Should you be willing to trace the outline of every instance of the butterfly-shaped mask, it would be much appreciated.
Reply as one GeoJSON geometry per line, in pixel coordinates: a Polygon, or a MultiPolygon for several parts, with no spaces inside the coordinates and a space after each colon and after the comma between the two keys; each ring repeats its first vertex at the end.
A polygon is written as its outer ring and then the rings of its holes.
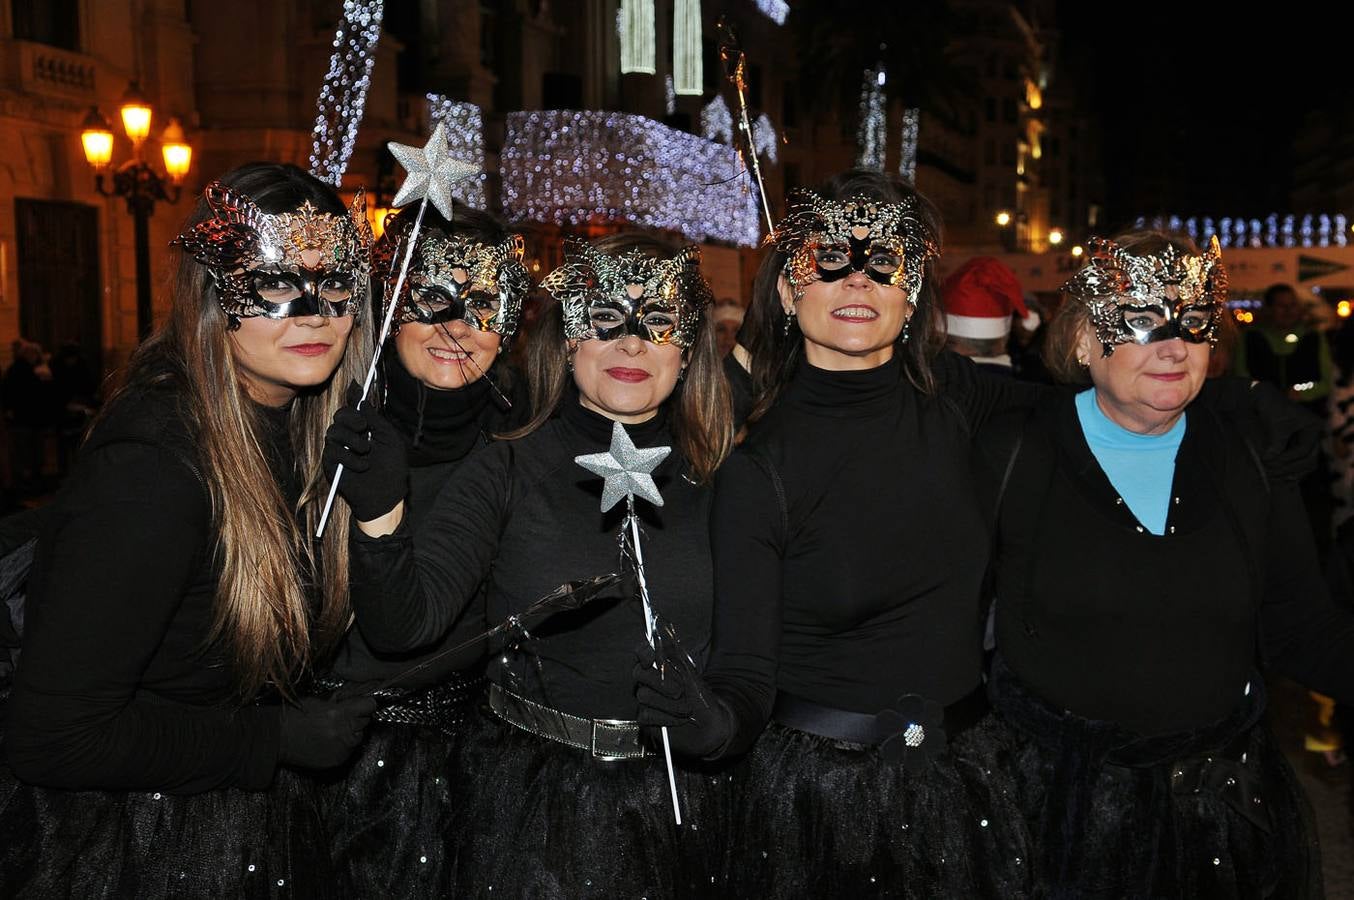
{"type": "Polygon", "coordinates": [[[880,284],[902,287],[911,303],[916,304],[927,262],[939,254],[938,240],[912,197],[893,204],[860,196],[841,201],[829,201],[810,191],[798,191],[791,195],[788,212],[769,238],[777,250],[787,255],[784,273],[798,299],[813,281],[836,281],[858,271],[880,284]]]}
{"type": "Polygon", "coordinates": [[[584,242],[571,240],[565,244],[565,263],[547,277],[542,285],[561,303],[566,335],[570,340],[613,340],[632,334],[656,344],[673,344],[685,350],[694,343],[702,323],[704,309],[713,301],[713,293],[699,270],[700,249],[689,245],[669,259],[658,259],[634,249],[613,257],[584,242]]]}
{"type": "Polygon", "coordinates": [[[295,212],[265,214],[249,196],[215,181],[204,191],[211,215],[172,240],[208,270],[221,307],[235,327],[242,318],[263,317],[278,319],[306,316],[343,316],[360,314],[368,296],[372,232],[366,218],[364,193],[359,190],[346,216],[321,213],[307,200],[295,212]]]}
{"type": "MultiPolygon", "coordinates": [[[[524,243],[521,235],[513,234],[497,244],[483,243],[462,235],[448,235],[440,229],[425,227],[421,229],[394,320],[397,325],[408,323],[438,324],[461,320],[478,330],[510,337],[515,333],[525,299],[532,285],[524,262],[524,243]]],[[[384,284],[385,302],[391,302],[405,244],[411,225],[403,215],[387,220],[387,228],[373,254],[373,263],[384,284]]]]}
{"type": "Polygon", "coordinates": [[[1135,255],[1109,239],[1092,238],[1088,263],[1063,287],[1073,298],[1086,304],[1105,356],[1111,355],[1116,345],[1128,343],[1144,344],[1177,338],[1192,343],[1216,344],[1221,317],[1225,315],[1228,278],[1216,236],[1203,254],[1193,254],[1169,244],[1154,254],[1135,255]]]}

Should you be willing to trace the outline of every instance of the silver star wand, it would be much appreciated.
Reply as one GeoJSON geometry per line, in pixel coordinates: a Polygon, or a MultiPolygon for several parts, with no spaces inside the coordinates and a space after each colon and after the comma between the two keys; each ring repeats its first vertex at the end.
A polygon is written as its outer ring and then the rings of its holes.
{"type": "MultiPolygon", "coordinates": [[[[627,516],[622,528],[630,531],[637,581],[645,619],[646,635],[650,647],[654,647],[656,622],[647,587],[638,520],[635,510],[636,494],[656,506],[663,506],[663,500],[650,473],[672,452],[670,447],[637,448],[620,422],[614,422],[611,446],[607,452],[577,456],[574,462],[605,479],[600,511],[606,512],[624,497],[627,504],[627,516]]],[[[676,825],[682,825],[680,807],[667,727],[660,728],[676,825]]]]}
{"type": "MultiPolygon", "coordinates": [[[[446,138],[444,122],[439,122],[426,145],[420,148],[393,142],[387,143],[390,151],[408,174],[391,204],[397,207],[421,199],[416,218],[410,232],[391,301],[387,306],[382,326],[363,385],[358,408],[364,403],[373,384],[384,345],[390,333],[397,304],[394,300],[400,297],[420,231],[425,210],[430,201],[449,223],[452,219],[453,208],[452,187],[456,182],[477,176],[479,172],[475,166],[451,157],[446,138]]],[[[323,536],[344,469],[341,462],[336,469],[317,528],[316,537],[323,536]]]]}

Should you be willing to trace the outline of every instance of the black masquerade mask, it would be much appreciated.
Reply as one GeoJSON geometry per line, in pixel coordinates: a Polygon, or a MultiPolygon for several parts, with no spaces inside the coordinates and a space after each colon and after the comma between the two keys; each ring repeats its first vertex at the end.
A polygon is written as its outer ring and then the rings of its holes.
{"type": "Polygon", "coordinates": [[[858,271],[880,284],[902,287],[915,305],[921,286],[925,263],[939,254],[936,237],[921,216],[916,203],[911,197],[894,204],[861,197],[829,202],[811,191],[796,191],[791,195],[788,212],[769,238],[777,250],[787,255],[784,273],[798,299],[813,281],[836,281],[858,271]]]}
{"type": "Polygon", "coordinates": [[[1177,338],[1192,343],[1216,344],[1219,322],[1225,313],[1228,279],[1217,238],[1213,237],[1205,254],[1192,254],[1169,245],[1155,254],[1134,255],[1108,239],[1091,239],[1089,261],[1063,288],[1073,297],[1086,304],[1106,357],[1110,356],[1115,345],[1129,343],[1144,344],[1177,338]]]}
{"type": "Polygon", "coordinates": [[[671,343],[685,350],[695,343],[705,309],[713,300],[712,290],[699,272],[700,248],[688,245],[668,260],[659,260],[633,249],[613,258],[582,241],[569,240],[565,246],[565,263],[546,278],[542,286],[561,303],[566,335],[570,340],[613,340],[632,334],[659,345],[671,343]]]}
{"type": "Polygon", "coordinates": [[[249,196],[214,181],[204,192],[212,215],[172,240],[207,269],[222,309],[236,328],[240,318],[261,317],[276,319],[306,316],[343,316],[359,314],[367,298],[372,233],[366,218],[364,193],[359,190],[346,217],[318,212],[308,200],[292,213],[264,214],[249,196]]]}
{"type": "MultiPolygon", "coordinates": [[[[394,318],[397,325],[414,322],[431,325],[461,320],[478,330],[510,337],[516,330],[523,303],[532,283],[523,262],[524,246],[522,236],[514,234],[495,245],[422,227],[394,318]]],[[[404,214],[388,219],[386,230],[373,252],[373,264],[384,283],[386,303],[390,302],[398,276],[402,247],[413,224],[404,214]]]]}

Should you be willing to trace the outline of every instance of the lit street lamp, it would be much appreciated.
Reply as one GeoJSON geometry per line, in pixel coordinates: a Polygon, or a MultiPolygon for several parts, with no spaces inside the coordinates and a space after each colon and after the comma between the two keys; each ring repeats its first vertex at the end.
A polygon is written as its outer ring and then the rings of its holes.
{"type": "Polygon", "coordinates": [[[180,194],[180,185],[191,165],[192,150],[177,119],[173,117],[162,133],[161,144],[165,175],[161,175],[142,159],[141,148],[150,131],[153,112],[149,104],[134,82],[123,96],[119,112],[124,132],[133,145],[133,157],[111,173],[111,190],[104,180],[112,159],[114,134],[109,123],[95,107],[91,108],[82,125],[81,139],[87,161],[96,173],[95,186],[99,193],[108,197],[124,197],[135,224],[135,247],[137,298],[136,308],[138,335],[143,339],[150,333],[153,322],[150,280],[148,222],[157,201],[176,202],[180,194]]]}

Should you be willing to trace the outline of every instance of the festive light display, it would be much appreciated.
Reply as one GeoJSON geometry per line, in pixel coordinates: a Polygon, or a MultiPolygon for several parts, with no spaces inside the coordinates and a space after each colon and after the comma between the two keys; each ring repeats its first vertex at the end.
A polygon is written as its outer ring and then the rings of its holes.
{"type": "Polygon", "coordinates": [[[783,25],[790,10],[785,0],[754,0],[760,12],[772,20],[778,25],[783,25]]]}
{"type": "Polygon", "coordinates": [[[430,124],[434,128],[439,123],[445,123],[449,156],[472,165],[480,172],[477,178],[460,180],[453,184],[452,193],[457,200],[477,209],[484,209],[487,202],[485,188],[485,156],[482,115],[480,108],[472,103],[451,100],[440,94],[430,93],[426,95],[428,104],[430,124]]]}
{"type": "Polygon", "coordinates": [[[753,141],[754,151],[760,156],[764,156],[770,163],[775,164],[778,160],[777,134],[767,114],[763,113],[757,119],[753,125],[753,141]]]}
{"type": "Polygon", "coordinates": [[[1222,247],[1341,247],[1349,245],[1350,236],[1346,214],[1279,215],[1272,213],[1262,221],[1257,218],[1207,217],[1182,219],[1178,216],[1138,217],[1134,227],[1183,232],[1199,244],[1216,234],[1222,247]]]}
{"type": "Polygon", "coordinates": [[[702,110],[700,115],[702,134],[706,140],[722,142],[726,144],[733,144],[733,121],[730,109],[721,94],[717,93],[714,97],[702,110]]]}
{"type": "Polygon", "coordinates": [[[665,113],[670,116],[676,113],[676,93],[674,85],[673,76],[670,74],[665,76],[665,113]]]}
{"type": "Polygon", "coordinates": [[[884,87],[886,76],[882,68],[865,70],[860,106],[861,117],[858,132],[858,149],[857,164],[860,168],[884,169],[887,137],[886,132],[887,125],[884,87]]]}
{"type": "Polygon", "coordinates": [[[656,74],[655,23],[654,0],[621,0],[618,16],[618,27],[621,49],[621,74],[656,74]]]}
{"type": "Polygon", "coordinates": [[[579,225],[598,219],[677,231],[694,241],[714,239],[744,246],[756,246],[761,238],[756,198],[741,178],[743,167],[736,150],[638,116],[613,112],[548,110],[508,113],[500,163],[504,210],[511,222],[537,221],[579,225]]]}
{"type": "Polygon", "coordinates": [[[380,35],[384,0],[344,0],[342,17],[334,39],[330,64],[320,90],[313,133],[313,145],[310,157],[310,172],[323,181],[339,187],[353,150],[364,107],[374,61],[374,51],[380,35]]]}
{"type": "Polygon", "coordinates": [[[703,94],[703,65],[701,13],[699,0],[675,0],[674,7],[673,51],[673,80],[675,93],[682,96],[699,95],[703,94]]]}
{"type": "Polygon", "coordinates": [[[901,139],[901,152],[899,166],[899,174],[909,182],[915,182],[917,157],[919,137],[920,108],[906,108],[903,113],[901,139]]]}

